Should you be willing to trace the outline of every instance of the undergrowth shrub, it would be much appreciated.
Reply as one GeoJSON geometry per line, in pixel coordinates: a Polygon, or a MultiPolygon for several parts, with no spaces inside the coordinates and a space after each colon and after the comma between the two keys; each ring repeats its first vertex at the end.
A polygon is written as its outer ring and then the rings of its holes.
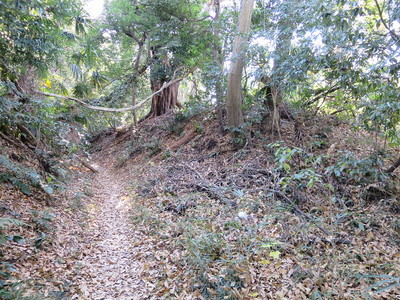
{"type": "Polygon", "coordinates": [[[358,158],[353,152],[349,151],[340,151],[338,160],[334,164],[326,168],[326,171],[328,175],[334,176],[340,180],[351,183],[356,184],[364,185],[375,182],[382,182],[388,179],[388,174],[382,170],[383,166],[383,162],[381,158],[374,154],[369,156],[365,158],[358,158]]]}
{"type": "MultiPolygon", "coordinates": [[[[276,142],[267,145],[267,148],[274,149],[274,153],[276,164],[277,164],[276,169],[281,175],[279,178],[279,183],[284,191],[289,187],[296,187],[302,189],[309,189],[313,187],[317,184],[323,184],[323,175],[317,170],[322,164],[324,156],[309,154],[303,148],[283,146],[283,142],[276,142]]],[[[334,189],[330,184],[326,185],[330,189],[334,189]]]]}
{"type": "Polygon", "coordinates": [[[152,138],[151,140],[143,145],[145,149],[150,150],[150,156],[153,156],[161,152],[162,148],[161,147],[162,143],[160,139],[152,138]]]}
{"type": "MultiPolygon", "coordinates": [[[[302,148],[285,146],[281,141],[269,144],[266,147],[274,150],[274,154],[276,163],[276,169],[281,175],[279,179],[280,185],[284,188],[293,185],[302,188],[311,188],[316,184],[322,184],[327,181],[326,176],[334,177],[343,183],[358,185],[365,185],[376,182],[385,182],[388,178],[388,174],[383,171],[383,161],[378,155],[374,154],[364,158],[358,158],[352,151],[340,151],[337,160],[332,164],[326,167],[328,156],[324,155],[315,155],[306,151],[302,148]]],[[[333,186],[329,183],[324,185],[333,192],[333,186]]]]}
{"type": "Polygon", "coordinates": [[[197,116],[205,113],[210,111],[209,108],[210,106],[208,102],[198,100],[194,98],[184,103],[184,107],[176,114],[176,120],[179,121],[183,121],[187,120],[187,121],[197,116]]]}
{"type": "Polygon", "coordinates": [[[19,163],[12,162],[7,158],[3,155],[0,155],[0,166],[7,170],[6,172],[0,173],[0,182],[9,182],[20,189],[23,193],[27,195],[31,195],[31,187],[36,187],[41,189],[48,194],[53,194],[53,188],[56,183],[51,180],[45,181],[42,176],[38,174],[35,170],[28,168],[19,163]]]}
{"type": "MultiPolygon", "coordinates": [[[[0,131],[6,135],[31,143],[34,139],[35,152],[47,152],[51,149],[51,154],[58,156],[64,154],[73,153],[86,146],[79,143],[85,141],[80,133],[88,130],[89,126],[88,120],[82,112],[82,108],[78,110],[71,102],[56,102],[45,97],[33,96],[19,92],[14,83],[7,81],[0,81],[0,131]],[[81,141],[74,141],[75,138],[81,141]],[[11,98],[9,95],[15,95],[11,98]],[[20,130],[23,126],[24,130],[20,130]],[[31,134],[27,134],[27,130],[31,134]],[[45,151],[40,150],[47,149],[45,151]]],[[[41,155],[44,153],[37,153],[36,154],[41,155]]]]}
{"type": "Polygon", "coordinates": [[[175,119],[171,122],[169,122],[165,128],[165,130],[172,133],[172,134],[180,136],[184,131],[184,129],[187,123],[187,120],[179,120],[175,119]]]}
{"type": "MultiPolygon", "coordinates": [[[[19,299],[15,292],[11,292],[14,286],[6,282],[7,280],[11,278],[11,273],[16,271],[14,264],[6,261],[0,261],[0,299],[19,299]]],[[[22,236],[16,235],[9,235],[5,233],[6,229],[13,227],[17,227],[28,226],[27,224],[21,221],[16,219],[6,218],[0,218],[0,246],[10,241],[19,243],[23,243],[24,239],[22,236]]],[[[3,254],[0,249],[0,256],[4,255],[3,254]]]]}
{"type": "Polygon", "coordinates": [[[367,298],[365,299],[370,299],[375,298],[375,297],[383,292],[393,289],[399,288],[400,286],[400,277],[397,277],[389,275],[356,275],[354,277],[360,280],[369,280],[371,285],[366,289],[363,292],[363,296],[367,298]]]}
{"type": "Polygon", "coordinates": [[[188,238],[183,241],[183,245],[189,254],[187,262],[196,276],[193,281],[193,288],[200,291],[204,298],[223,299],[235,299],[232,290],[242,288],[244,284],[237,271],[234,264],[230,262],[234,258],[230,256],[229,244],[225,241],[223,233],[210,232],[206,232],[195,237],[188,238]],[[212,270],[214,265],[224,265],[222,272],[217,274],[212,270]]]}

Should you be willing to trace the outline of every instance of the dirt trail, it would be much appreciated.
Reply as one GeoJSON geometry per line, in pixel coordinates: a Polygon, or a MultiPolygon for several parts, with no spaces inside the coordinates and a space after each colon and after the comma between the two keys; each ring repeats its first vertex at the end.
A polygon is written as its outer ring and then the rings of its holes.
{"type": "Polygon", "coordinates": [[[88,214],[88,223],[86,243],[81,264],[81,272],[82,276],[79,281],[80,289],[85,299],[145,299],[144,293],[145,285],[140,278],[141,265],[135,258],[138,249],[133,246],[136,238],[129,220],[130,197],[124,191],[123,183],[119,182],[116,176],[104,167],[96,166],[99,171],[92,182],[93,197],[91,203],[87,204],[88,214]]]}

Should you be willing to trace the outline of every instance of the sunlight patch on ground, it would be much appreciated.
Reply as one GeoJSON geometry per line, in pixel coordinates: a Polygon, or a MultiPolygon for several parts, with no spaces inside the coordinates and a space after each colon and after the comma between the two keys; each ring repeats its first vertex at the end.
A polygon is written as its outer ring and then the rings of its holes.
{"type": "Polygon", "coordinates": [[[118,208],[129,207],[129,205],[131,201],[131,197],[126,195],[125,195],[121,197],[120,197],[119,201],[117,203],[116,207],[118,208]]]}

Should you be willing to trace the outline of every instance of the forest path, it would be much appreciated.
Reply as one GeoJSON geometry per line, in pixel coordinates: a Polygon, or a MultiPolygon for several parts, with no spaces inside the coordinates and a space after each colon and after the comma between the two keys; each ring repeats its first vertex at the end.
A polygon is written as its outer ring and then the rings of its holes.
{"type": "Polygon", "coordinates": [[[81,275],[77,283],[85,299],[145,299],[144,294],[145,285],[140,278],[141,264],[134,258],[139,249],[135,245],[134,241],[138,239],[129,221],[130,198],[124,189],[124,183],[119,181],[117,176],[108,168],[96,166],[99,172],[94,176],[89,187],[93,194],[86,205],[88,220],[85,232],[85,243],[82,258],[79,265],[81,275]]]}

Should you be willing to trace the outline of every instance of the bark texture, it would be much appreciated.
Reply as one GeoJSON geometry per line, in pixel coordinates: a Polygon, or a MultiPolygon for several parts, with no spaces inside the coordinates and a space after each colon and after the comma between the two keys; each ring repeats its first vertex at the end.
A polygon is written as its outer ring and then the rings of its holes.
{"type": "MultiPolygon", "coordinates": [[[[180,108],[182,107],[178,100],[178,91],[180,82],[175,82],[175,83],[167,87],[159,93],[155,95],[153,95],[151,109],[150,113],[145,118],[153,118],[173,111],[176,107],[180,108]]],[[[156,80],[151,82],[151,88],[153,92],[160,90],[163,84],[160,80],[156,80]]]]}
{"type": "MultiPolygon", "coordinates": [[[[224,61],[222,53],[222,47],[219,41],[220,39],[220,0],[214,0],[214,10],[215,14],[214,21],[215,28],[214,29],[214,39],[212,57],[213,61],[215,62],[218,73],[223,74],[223,67],[224,61]]],[[[219,129],[220,134],[223,135],[224,133],[223,108],[224,110],[223,103],[224,99],[223,98],[224,93],[223,88],[223,79],[221,76],[215,80],[215,93],[217,106],[216,108],[218,117],[219,129]]]]}
{"type": "Polygon", "coordinates": [[[261,129],[262,133],[272,134],[276,130],[279,134],[280,128],[280,117],[279,106],[282,100],[282,96],[279,87],[267,85],[261,90],[264,94],[264,104],[267,110],[263,116],[261,124],[262,125],[261,129]]]}
{"type": "Polygon", "coordinates": [[[247,44],[248,39],[246,36],[250,29],[252,12],[253,12],[254,0],[242,0],[242,5],[239,16],[238,29],[238,34],[235,38],[233,48],[233,57],[228,76],[227,99],[226,103],[227,115],[227,122],[228,126],[237,127],[243,123],[242,102],[242,93],[241,89],[242,85],[241,83],[244,64],[244,54],[247,44]]]}

